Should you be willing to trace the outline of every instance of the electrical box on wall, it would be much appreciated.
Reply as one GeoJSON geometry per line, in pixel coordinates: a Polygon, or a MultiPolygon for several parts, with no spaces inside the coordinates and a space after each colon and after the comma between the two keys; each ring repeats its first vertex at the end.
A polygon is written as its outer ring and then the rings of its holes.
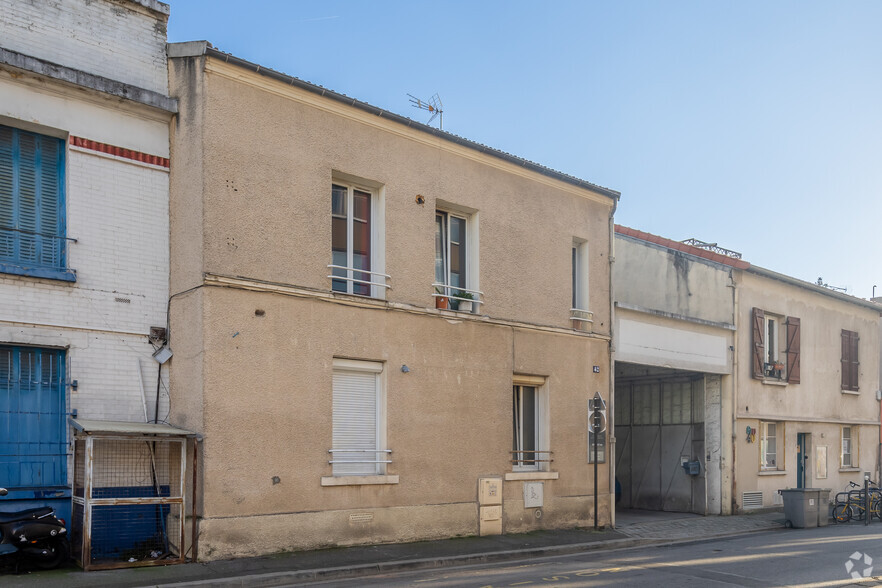
{"type": "Polygon", "coordinates": [[[503,480],[500,478],[479,478],[479,504],[483,506],[486,505],[502,505],[502,486],[503,480]]]}
{"type": "Polygon", "coordinates": [[[540,508],[543,506],[544,498],[544,484],[541,482],[525,482],[523,487],[524,495],[524,504],[525,508],[540,508]]]}

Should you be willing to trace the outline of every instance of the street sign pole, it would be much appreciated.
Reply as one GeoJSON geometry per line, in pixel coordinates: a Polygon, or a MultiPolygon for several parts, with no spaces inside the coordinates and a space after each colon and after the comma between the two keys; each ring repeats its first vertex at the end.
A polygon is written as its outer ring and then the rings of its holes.
{"type": "Polygon", "coordinates": [[[594,396],[591,433],[593,433],[592,454],[593,465],[594,507],[594,527],[596,531],[599,527],[598,520],[598,509],[599,505],[598,496],[599,492],[598,475],[598,440],[602,425],[602,413],[601,409],[603,401],[598,391],[594,396]]]}

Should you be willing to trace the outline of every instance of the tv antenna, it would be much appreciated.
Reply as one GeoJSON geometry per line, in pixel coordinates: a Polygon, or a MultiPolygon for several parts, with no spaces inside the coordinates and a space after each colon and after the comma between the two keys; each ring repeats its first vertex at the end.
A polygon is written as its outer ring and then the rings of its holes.
{"type": "Polygon", "coordinates": [[[426,124],[430,124],[437,116],[439,119],[439,129],[443,131],[443,106],[439,95],[436,93],[428,100],[422,100],[410,94],[407,95],[410,97],[410,103],[416,108],[429,111],[432,114],[426,124]]]}

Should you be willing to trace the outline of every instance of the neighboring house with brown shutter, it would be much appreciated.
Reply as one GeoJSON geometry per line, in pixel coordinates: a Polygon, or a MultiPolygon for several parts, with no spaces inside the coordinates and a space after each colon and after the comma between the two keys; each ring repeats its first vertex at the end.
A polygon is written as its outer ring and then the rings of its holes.
{"type": "Polygon", "coordinates": [[[851,480],[861,482],[864,471],[879,481],[879,327],[880,305],[752,265],[740,274],[736,288],[738,323],[736,353],[737,394],[735,412],[735,502],[743,509],[781,504],[777,489],[788,487],[826,487],[840,490],[851,480]]]}
{"type": "Polygon", "coordinates": [[[739,254],[711,246],[701,248],[617,225],[613,276],[615,305],[615,475],[622,488],[620,507],[726,514],[781,504],[777,489],[789,487],[842,487],[850,480],[859,481],[867,471],[878,481],[880,325],[880,305],[748,264],[739,254]],[[682,464],[697,463],[690,472],[682,464]]]}

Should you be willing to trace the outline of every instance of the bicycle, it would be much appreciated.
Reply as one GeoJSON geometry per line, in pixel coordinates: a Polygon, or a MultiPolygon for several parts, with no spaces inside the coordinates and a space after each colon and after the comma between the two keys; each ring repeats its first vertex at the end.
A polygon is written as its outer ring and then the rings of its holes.
{"type": "MultiPolygon", "coordinates": [[[[846,523],[853,519],[862,521],[866,516],[866,495],[862,487],[850,480],[846,491],[837,493],[832,513],[832,517],[836,523],[846,523]]],[[[882,491],[874,482],[870,482],[874,487],[869,488],[870,500],[869,508],[871,521],[874,516],[882,521],[882,491]]]]}

